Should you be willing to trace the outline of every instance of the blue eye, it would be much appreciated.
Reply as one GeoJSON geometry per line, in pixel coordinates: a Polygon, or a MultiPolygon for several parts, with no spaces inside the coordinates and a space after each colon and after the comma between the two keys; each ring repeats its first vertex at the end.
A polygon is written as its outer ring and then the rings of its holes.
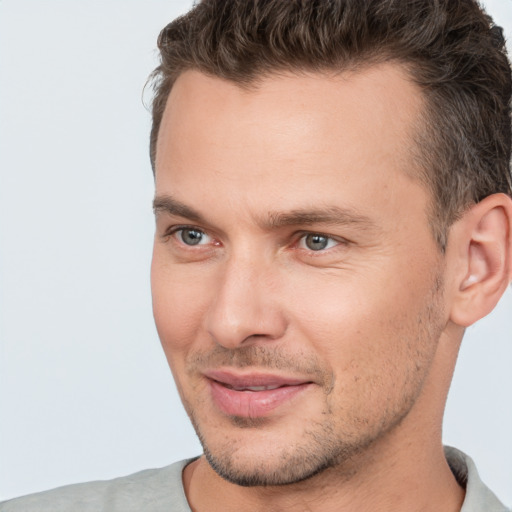
{"type": "Polygon", "coordinates": [[[327,236],[317,233],[311,233],[303,236],[300,241],[299,247],[307,249],[313,251],[320,251],[331,248],[339,243],[327,236]]]}
{"type": "Polygon", "coordinates": [[[189,246],[202,245],[208,243],[209,239],[208,235],[201,231],[197,229],[191,228],[182,228],[177,231],[180,241],[189,246]]]}

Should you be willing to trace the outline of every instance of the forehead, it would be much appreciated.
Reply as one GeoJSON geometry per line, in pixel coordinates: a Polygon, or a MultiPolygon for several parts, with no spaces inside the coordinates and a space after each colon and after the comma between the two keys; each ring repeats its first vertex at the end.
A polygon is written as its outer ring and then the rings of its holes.
{"type": "Polygon", "coordinates": [[[197,200],[209,200],[213,194],[239,197],[250,205],[256,196],[266,196],[269,203],[276,200],[285,207],[295,208],[294,198],[309,191],[322,200],[328,190],[336,187],[353,192],[354,203],[358,196],[355,189],[365,189],[372,181],[374,192],[389,195],[397,178],[409,180],[413,173],[411,156],[415,129],[424,102],[419,88],[410,81],[400,65],[388,63],[357,71],[337,74],[289,74],[267,76],[250,88],[243,88],[231,82],[192,71],[185,72],[177,80],[170,94],[159,133],[156,156],[156,175],[157,193],[194,193],[197,200]]]}

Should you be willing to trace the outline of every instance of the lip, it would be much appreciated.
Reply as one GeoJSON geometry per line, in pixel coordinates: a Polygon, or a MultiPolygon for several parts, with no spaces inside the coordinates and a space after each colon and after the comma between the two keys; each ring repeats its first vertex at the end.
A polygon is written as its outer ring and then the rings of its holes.
{"type": "Polygon", "coordinates": [[[238,374],[228,371],[216,370],[207,372],[205,376],[208,380],[213,401],[218,408],[227,415],[232,416],[251,418],[257,418],[266,416],[277,408],[286,405],[295,397],[310,387],[313,383],[308,380],[270,374],[253,373],[247,374],[238,374]],[[257,388],[252,390],[247,388],[257,388]]]}

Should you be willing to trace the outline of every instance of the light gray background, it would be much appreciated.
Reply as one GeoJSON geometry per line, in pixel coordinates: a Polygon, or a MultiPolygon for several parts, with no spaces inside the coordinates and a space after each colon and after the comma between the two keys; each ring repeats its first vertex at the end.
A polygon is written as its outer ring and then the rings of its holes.
{"type": "MultiPolygon", "coordinates": [[[[151,211],[152,179],[147,152],[150,117],[142,105],[141,94],[146,77],[156,64],[156,38],[162,26],[189,7],[190,1],[90,0],[0,0],[0,453],[0,499],[85,480],[110,478],[144,468],[160,466],[199,452],[200,448],[179,401],[152,322],[149,276],[153,224],[151,211]]],[[[494,314],[469,330],[461,354],[446,412],[445,441],[472,454],[484,479],[507,504],[512,504],[512,296],[510,289],[494,314]]],[[[512,40],[512,0],[486,0],[487,7],[512,40]]]]}

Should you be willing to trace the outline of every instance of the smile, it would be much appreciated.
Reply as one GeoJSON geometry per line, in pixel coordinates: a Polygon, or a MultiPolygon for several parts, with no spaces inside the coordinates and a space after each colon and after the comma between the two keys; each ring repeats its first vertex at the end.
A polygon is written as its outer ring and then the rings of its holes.
{"type": "Polygon", "coordinates": [[[256,392],[270,390],[277,389],[282,386],[258,386],[238,387],[234,387],[227,384],[223,384],[227,387],[236,391],[241,391],[256,392]]]}
{"type": "Polygon", "coordinates": [[[239,376],[229,372],[219,371],[213,371],[206,374],[210,389],[212,401],[219,410],[226,415],[239,417],[254,418],[267,416],[276,409],[286,406],[298,395],[310,388],[313,382],[304,380],[268,375],[255,374],[239,376]]]}

